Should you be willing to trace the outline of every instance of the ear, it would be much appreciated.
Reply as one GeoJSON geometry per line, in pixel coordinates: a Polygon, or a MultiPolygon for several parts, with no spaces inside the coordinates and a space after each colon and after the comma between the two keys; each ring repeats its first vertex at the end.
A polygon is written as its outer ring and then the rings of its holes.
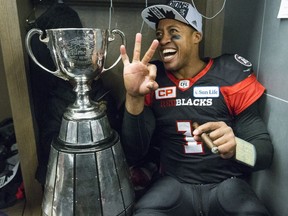
{"type": "Polygon", "coordinates": [[[195,31],[193,33],[193,37],[194,43],[200,43],[202,41],[203,35],[201,32],[195,31]]]}

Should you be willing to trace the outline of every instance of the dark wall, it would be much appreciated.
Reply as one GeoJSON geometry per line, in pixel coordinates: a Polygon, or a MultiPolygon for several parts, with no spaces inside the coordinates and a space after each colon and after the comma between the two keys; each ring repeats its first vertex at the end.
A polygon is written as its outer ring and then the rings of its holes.
{"type": "Polygon", "coordinates": [[[270,210],[273,216],[282,216],[287,215],[288,209],[287,201],[288,199],[288,188],[286,184],[288,179],[288,173],[287,169],[288,159],[287,155],[288,129],[288,116],[287,112],[288,108],[288,60],[288,19],[277,19],[278,12],[280,7],[281,0],[234,0],[232,1],[227,1],[225,9],[225,18],[223,48],[223,52],[238,53],[248,58],[253,64],[259,80],[266,88],[265,99],[263,102],[263,116],[271,135],[275,150],[273,163],[270,169],[256,173],[253,177],[252,183],[258,195],[265,203],[270,210]]]}

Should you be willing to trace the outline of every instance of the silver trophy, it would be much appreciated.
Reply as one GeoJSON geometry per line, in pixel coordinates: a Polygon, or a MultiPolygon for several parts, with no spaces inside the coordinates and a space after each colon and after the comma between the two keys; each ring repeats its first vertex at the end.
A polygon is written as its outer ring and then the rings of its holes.
{"type": "Polygon", "coordinates": [[[76,94],[76,101],[68,107],[63,115],[59,136],[52,141],[48,165],[42,208],[42,214],[46,216],[79,215],[107,216],[126,215],[131,215],[134,202],[134,192],[131,183],[128,169],[117,132],[111,129],[106,113],[105,105],[90,100],[88,93],[91,89],[90,84],[91,80],[96,79],[104,72],[114,67],[121,60],[120,56],[110,68],[104,68],[108,44],[115,40],[115,33],[121,36],[123,44],[125,44],[125,36],[119,29],[108,30],[89,28],[61,28],[46,30],[46,36],[42,40],[44,33],[39,29],[31,29],[27,34],[25,44],[29,55],[36,64],[46,71],[58,77],[73,83],[76,94]],[[37,61],[31,49],[31,39],[34,34],[39,34],[39,40],[47,45],[57,69],[53,71],[46,68],[37,61]]]}

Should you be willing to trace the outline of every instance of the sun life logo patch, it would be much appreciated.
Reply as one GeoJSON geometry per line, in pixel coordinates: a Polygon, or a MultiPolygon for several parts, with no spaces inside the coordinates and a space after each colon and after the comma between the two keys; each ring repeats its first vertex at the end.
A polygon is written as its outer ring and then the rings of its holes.
{"type": "Polygon", "coordinates": [[[218,98],[220,93],[219,88],[218,86],[197,86],[193,88],[193,94],[195,98],[218,98]]]}

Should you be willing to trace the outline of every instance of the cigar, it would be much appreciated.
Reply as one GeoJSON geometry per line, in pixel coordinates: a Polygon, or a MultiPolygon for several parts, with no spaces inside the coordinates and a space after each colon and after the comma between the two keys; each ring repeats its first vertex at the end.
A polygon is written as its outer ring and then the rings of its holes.
{"type": "MultiPolygon", "coordinates": [[[[203,141],[211,151],[212,153],[217,154],[219,153],[218,147],[214,145],[213,141],[210,138],[204,131],[201,135],[201,138],[203,141]]],[[[200,126],[199,125],[197,122],[194,122],[192,125],[193,128],[196,129],[200,126]]]]}

